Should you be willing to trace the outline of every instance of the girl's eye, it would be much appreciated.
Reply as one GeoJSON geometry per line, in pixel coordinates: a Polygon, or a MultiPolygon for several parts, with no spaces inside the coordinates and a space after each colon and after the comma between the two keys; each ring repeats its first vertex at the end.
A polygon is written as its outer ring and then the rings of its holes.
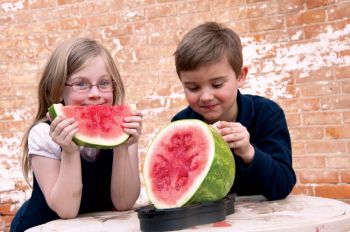
{"type": "Polygon", "coordinates": [[[72,85],[80,87],[85,87],[89,85],[88,83],[81,81],[79,82],[74,82],[72,85]]]}

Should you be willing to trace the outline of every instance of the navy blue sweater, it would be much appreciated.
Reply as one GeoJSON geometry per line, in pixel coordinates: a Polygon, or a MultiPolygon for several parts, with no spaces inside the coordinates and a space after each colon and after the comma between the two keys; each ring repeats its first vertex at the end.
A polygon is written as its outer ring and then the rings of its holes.
{"type": "MultiPolygon", "coordinates": [[[[271,200],[283,199],[291,192],[296,182],[295,174],[292,167],[291,142],[284,113],[282,109],[274,102],[265,98],[254,95],[243,95],[238,91],[237,99],[238,109],[237,121],[247,128],[250,135],[250,141],[254,148],[255,152],[254,158],[249,165],[245,164],[241,158],[234,154],[236,169],[236,174],[234,184],[229,193],[235,193],[239,195],[262,195],[271,200]]],[[[173,121],[184,119],[199,119],[203,121],[203,117],[195,112],[189,106],[172,117],[173,121]]]]}

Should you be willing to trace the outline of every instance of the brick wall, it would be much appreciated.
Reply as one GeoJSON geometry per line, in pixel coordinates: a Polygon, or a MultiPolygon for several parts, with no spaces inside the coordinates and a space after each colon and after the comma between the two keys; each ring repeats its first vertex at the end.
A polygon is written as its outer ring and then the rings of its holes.
{"type": "Polygon", "coordinates": [[[168,122],[171,116],[186,104],[175,72],[172,53],[183,34],[198,24],[210,20],[221,22],[231,27],[241,35],[244,46],[245,63],[250,67],[248,83],[242,92],[259,94],[273,99],[279,103],[285,110],[293,142],[293,164],[297,174],[298,182],[292,193],[328,197],[350,202],[350,16],[350,2],[345,0],[181,0],[105,0],[93,1],[71,0],[0,0],[0,230],[6,230],[16,210],[30,194],[30,190],[24,182],[21,174],[19,144],[24,131],[31,121],[36,109],[36,89],[41,71],[49,55],[58,43],[72,36],[87,36],[95,38],[108,47],[117,62],[126,86],[128,103],[135,103],[144,113],[143,133],[140,143],[142,161],[148,144],[163,125],[168,122]]]}

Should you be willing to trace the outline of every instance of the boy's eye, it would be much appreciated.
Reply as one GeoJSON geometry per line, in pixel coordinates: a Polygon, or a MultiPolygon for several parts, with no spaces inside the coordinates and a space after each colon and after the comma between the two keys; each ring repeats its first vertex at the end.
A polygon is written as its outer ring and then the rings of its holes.
{"type": "Polygon", "coordinates": [[[224,84],[220,83],[215,83],[211,85],[215,88],[219,88],[224,84]]]}
{"type": "Polygon", "coordinates": [[[190,91],[195,91],[199,89],[198,87],[185,87],[190,91]]]}

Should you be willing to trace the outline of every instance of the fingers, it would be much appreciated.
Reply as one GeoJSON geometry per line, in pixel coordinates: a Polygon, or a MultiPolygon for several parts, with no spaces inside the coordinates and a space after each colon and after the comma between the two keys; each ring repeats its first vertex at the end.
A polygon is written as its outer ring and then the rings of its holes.
{"type": "Polygon", "coordinates": [[[142,118],[143,116],[141,111],[133,111],[131,116],[124,118],[122,125],[125,133],[126,133],[132,136],[128,139],[128,143],[131,144],[137,142],[141,134],[142,124],[142,118]]]}
{"type": "Polygon", "coordinates": [[[222,136],[229,146],[229,147],[233,149],[245,146],[249,143],[249,133],[245,127],[239,123],[235,122],[233,122],[219,121],[212,125],[219,131],[219,132],[222,136]]]}
{"type": "Polygon", "coordinates": [[[75,135],[78,130],[78,124],[73,118],[69,118],[57,117],[52,121],[50,128],[50,130],[49,134],[55,142],[62,146],[69,145],[72,141],[73,136],[75,135]]]}

